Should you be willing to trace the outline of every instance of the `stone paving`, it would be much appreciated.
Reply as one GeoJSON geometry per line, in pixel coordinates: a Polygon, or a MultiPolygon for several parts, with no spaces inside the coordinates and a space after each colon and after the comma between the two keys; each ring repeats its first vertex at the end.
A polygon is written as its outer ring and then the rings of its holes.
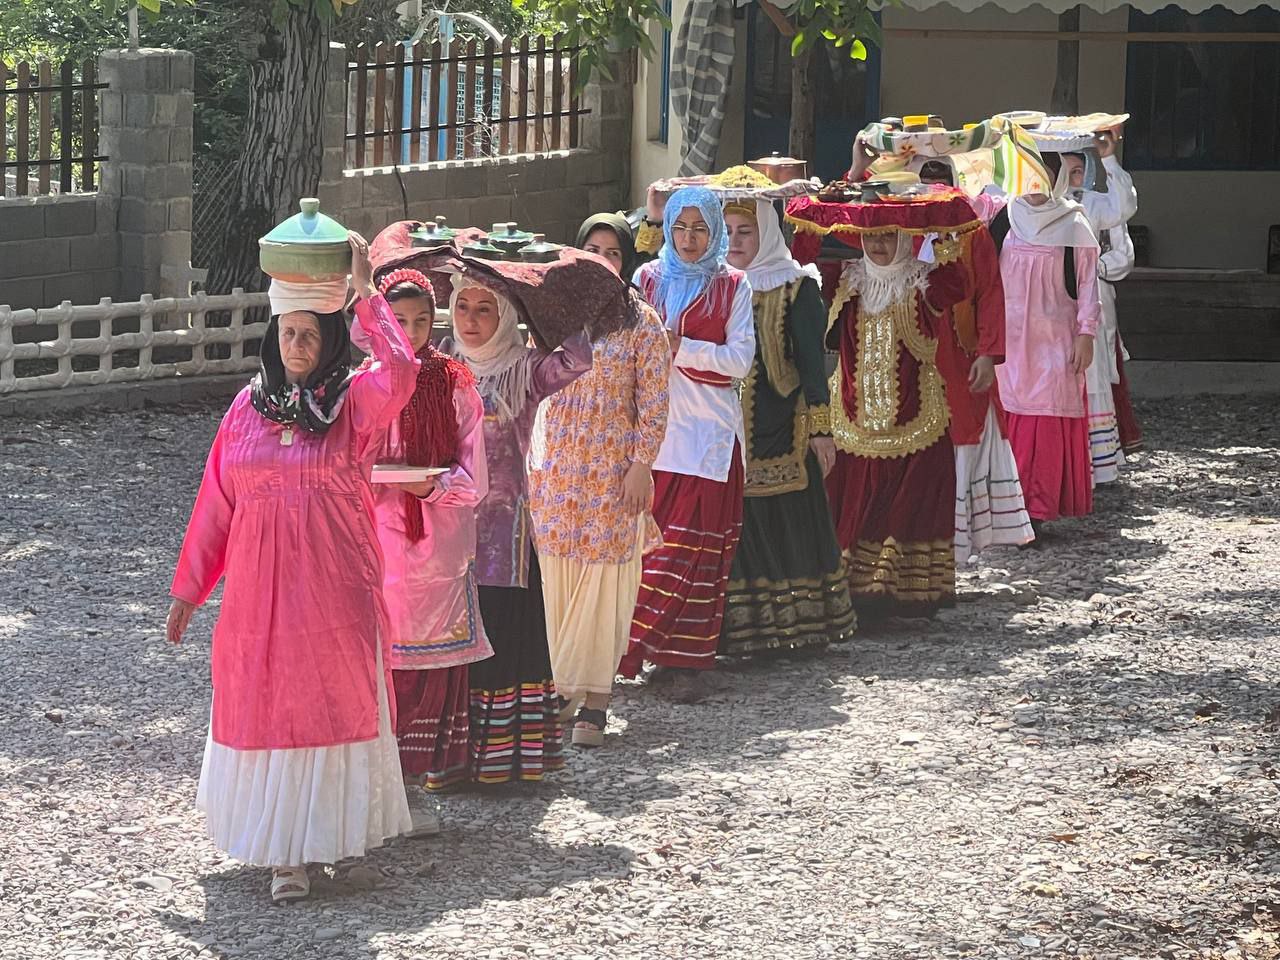
{"type": "Polygon", "coordinates": [[[161,640],[168,581],[219,410],[208,406],[0,423],[0,958],[557,958],[867,958],[1271,958],[1280,957],[1280,689],[1280,401],[1241,397],[1166,401],[1141,407],[1150,443],[1117,486],[1101,489],[1093,518],[1053,525],[1042,549],[993,551],[961,575],[961,603],[932,621],[900,621],[816,657],[723,664],[707,702],[678,706],[643,684],[624,684],[606,749],[570,757],[570,769],[538,786],[442,797],[443,836],[395,842],[363,859],[314,874],[312,901],[273,908],[264,871],[228,862],[206,839],[193,799],[209,712],[209,633],[217,603],[197,616],[186,644],[174,650],[161,640]]]}

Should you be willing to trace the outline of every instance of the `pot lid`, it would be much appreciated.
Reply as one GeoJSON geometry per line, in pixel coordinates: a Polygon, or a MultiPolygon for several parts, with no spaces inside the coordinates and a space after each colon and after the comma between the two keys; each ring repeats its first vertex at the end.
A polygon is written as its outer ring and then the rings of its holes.
{"type": "Polygon", "coordinates": [[[784,157],[775,151],[770,156],[750,162],[755,165],[771,166],[780,165],[792,165],[805,163],[805,161],[790,157],[784,157]]]}
{"type": "Polygon", "coordinates": [[[521,261],[530,262],[550,262],[558,259],[560,250],[563,249],[562,245],[547,242],[544,234],[534,234],[532,242],[518,250],[521,261]]]}
{"type": "Polygon", "coordinates": [[[434,220],[424,222],[419,229],[409,233],[415,242],[424,242],[428,245],[447,242],[453,239],[457,232],[446,225],[446,216],[436,216],[434,220]]]}
{"type": "Polygon", "coordinates": [[[277,225],[262,240],[269,242],[295,245],[344,244],[348,242],[348,230],[330,217],[319,213],[320,201],[315,198],[304,198],[299,201],[301,212],[277,225]]]}
{"type": "Polygon", "coordinates": [[[487,234],[485,239],[491,244],[498,246],[504,249],[517,249],[531,243],[535,236],[530,232],[520,230],[516,221],[502,223],[495,223],[492,230],[487,234]]]}
{"type": "Polygon", "coordinates": [[[488,260],[498,260],[503,259],[504,253],[501,249],[489,242],[487,238],[481,238],[474,242],[466,244],[462,247],[462,252],[470,256],[488,260]]]}

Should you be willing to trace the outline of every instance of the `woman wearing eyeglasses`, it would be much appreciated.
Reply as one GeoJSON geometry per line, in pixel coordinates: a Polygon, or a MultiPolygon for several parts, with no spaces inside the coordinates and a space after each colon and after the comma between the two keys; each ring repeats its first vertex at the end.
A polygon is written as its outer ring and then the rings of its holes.
{"type": "Polygon", "coordinates": [[[727,264],[728,238],[719,199],[706,188],[690,187],[677,190],[667,201],[663,216],[664,244],[657,259],[639,268],[635,281],[664,322],[673,357],[667,430],[653,470],[655,490],[653,515],[663,532],[664,546],[646,556],[628,652],[619,669],[624,676],[635,677],[645,660],[674,672],[673,699],[691,702],[699,698],[698,672],[713,668],[724,611],[728,578],[741,527],[744,477],[744,425],[736,384],[749,373],[756,352],[751,289],[744,273],[727,264]]]}

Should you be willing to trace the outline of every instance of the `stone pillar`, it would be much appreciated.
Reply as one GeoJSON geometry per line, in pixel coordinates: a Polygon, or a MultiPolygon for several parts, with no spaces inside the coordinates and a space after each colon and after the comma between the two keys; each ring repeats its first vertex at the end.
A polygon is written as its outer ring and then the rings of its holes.
{"type": "Polygon", "coordinates": [[[629,191],[633,97],[633,57],[629,55],[614,57],[611,67],[614,80],[606,80],[597,72],[583,91],[582,105],[591,111],[582,120],[580,143],[583,148],[600,152],[604,158],[603,180],[618,186],[617,196],[606,201],[604,197],[592,197],[592,210],[620,209],[626,204],[629,191]]]}
{"type": "Polygon", "coordinates": [[[120,298],[135,299],[145,292],[157,297],[189,295],[192,276],[190,261],[191,254],[194,57],[190,52],[164,49],[108,50],[98,58],[100,80],[110,86],[101,94],[100,144],[107,161],[103,164],[101,193],[114,199],[118,209],[120,298]]]}
{"type": "Polygon", "coordinates": [[[358,210],[361,204],[359,183],[344,176],[346,149],[346,49],[341,43],[331,43],[326,67],[322,165],[318,195],[322,212],[345,224],[350,211],[358,210]]]}

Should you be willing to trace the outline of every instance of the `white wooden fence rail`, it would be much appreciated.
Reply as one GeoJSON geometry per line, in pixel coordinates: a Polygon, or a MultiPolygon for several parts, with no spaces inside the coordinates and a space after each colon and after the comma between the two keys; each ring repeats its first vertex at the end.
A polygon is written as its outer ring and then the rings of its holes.
{"type": "Polygon", "coordinates": [[[74,305],[67,301],[54,308],[14,310],[0,303],[0,395],[60,388],[257,370],[257,356],[244,356],[245,341],[262,338],[266,329],[266,321],[245,323],[245,310],[269,306],[266,293],[246,293],[238,288],[229,295],[211,296],[201,293],[189,298],[155,298],[145,293],[138,302],[114,303],[106,297],[96,305],[74,305]],[[45,325],[57,327],[57,339],[15,344],[14,329],[45,325]],[[57,372],[18,376],[14,367],[17,361],[57,359],[57,372]],[[190,348],[190,359],[177,362],[153,363],[154,348],[190,348]],[[137,366],[113,366],[113,354],[124,351],[139,351],[137,366]],[[206,347],[213,344],[230,344],[230,357],[224,360],[206,357],[206,347]],[[138,332],[114,333],[113,321],[137,318],[138,332]],[[208,313],[230,312],[229,326],[206,326],[206,317],[208,313]],[[97,357],[97,370],[73,370],[73,357],[97,357]],[[74,336],[73,324],[99,323],[96,336],[74,336]]]}

